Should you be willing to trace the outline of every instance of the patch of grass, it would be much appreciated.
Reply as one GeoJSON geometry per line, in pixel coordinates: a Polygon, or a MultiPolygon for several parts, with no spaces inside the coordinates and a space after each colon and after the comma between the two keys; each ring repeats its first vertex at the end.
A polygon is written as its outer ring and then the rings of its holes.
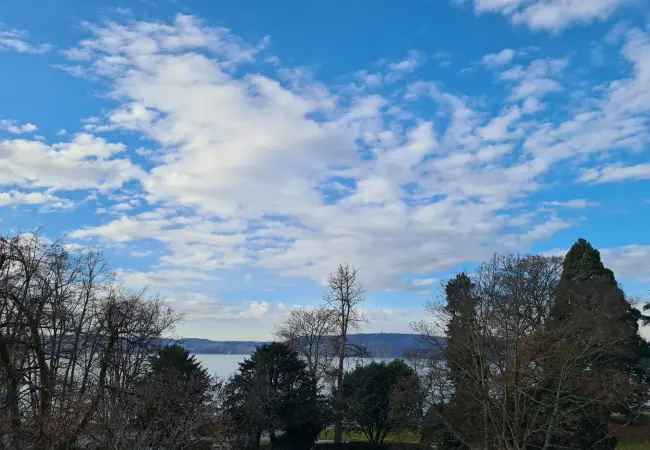
{"type": "Polygon", "coordinates": [[[650,450],[650,440],[648,440],[644,442],[628,442],[622,441],[617,444],[616,450],[650,450]]]}
{"type": "Polygon", "coordinates": [[[618,424],[614,423],[610,424],[610,433],[618,438],[617,450],[650,450],[650,424],[646,417],[633,424],[618,424]]]}
{"type": "MultiPolygon", "coordinates": [[[[385,440],[386,443],[418,443],[420,438],[419,434],[415,431],[402,431],[393,433],[389,433],[385,440]]],[[[367,442],[366,437],[361,433],[357,431],[345,431],[343,435],[343,440],[350,442],[367,442]]],[[[320,440],[334,440],[334,428],[329,428],[320,433],[320,440]]]]}

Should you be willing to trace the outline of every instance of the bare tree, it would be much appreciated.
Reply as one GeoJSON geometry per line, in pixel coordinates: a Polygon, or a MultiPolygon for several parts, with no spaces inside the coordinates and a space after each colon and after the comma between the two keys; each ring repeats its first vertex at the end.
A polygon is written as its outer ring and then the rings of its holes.
{"type": "Polygon", "coordinates": [[[282,339],[304,359],[311,374],[315,379],[320,379],[331,367],[332,355],[332,335],[336,330],[336,317],[331,309],[323,307],[312,309],[299,309],[291,311],[287,320],[278,330],[277,335],[282,339]]]}
{"type": "Polygon", "coordinates": [[[345,402],[343,389],[344,365],[348,343],[348,334],[350,330],[358,326],[362,319],[360,305],[364,298],[364,291],[359,281],[357,269],[346,264],[338,266],[337,271],[329,276],[328,283],[328,290],[325,300],[335,319],[337,338],[337,346],[336,353],[337,361],[335,395],[335,442],[341,442],[343,429],[343,410],[345,402]]]}
{"type": "Polygon", "coordinates": [[[160,334],[172,326],[175,319],[172,313],[159,302],[147,300],[140,295],[128,295],[115,287],[100,255],[90,252],[72,255],[59,243],[47,243],[37,236],[26,235],[0,239],[0,377],[0,385],[7,386],[0,390],[0,449],[58,449],[86,439],[100,428],[101,415],[115,409],[120,396],[115,393],[127,390],[141,372],[147,357],[159,341],[160,334]]]}

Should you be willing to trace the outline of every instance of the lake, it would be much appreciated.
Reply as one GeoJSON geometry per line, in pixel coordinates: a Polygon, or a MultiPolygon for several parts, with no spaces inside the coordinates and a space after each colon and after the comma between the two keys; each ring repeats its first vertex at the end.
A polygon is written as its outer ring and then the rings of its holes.
{"type": "MultiPolygon", "coordinates": [[[[215,375],[221,378],[227,378],[233,375],[237,372],[240,363],[250,356],[245,354],[236,355],[224,354],[195,354],[196,357],[208,371],[211,375],[215,375]]],[[[351,358],[346,361],[346,367],[348,370],[358,365],[363,365],[372,362],[390,362],[395,358],[351,358]]]]}
{"type": "Polygon", "coordinates": [[[195,354],[196,357],[208,371],[210,375],[215,375],[221,378],[228,378],[236,373],[239,367],[239,364],[251,355],[239,354],[232,355],[228,354],[195,354]]]}

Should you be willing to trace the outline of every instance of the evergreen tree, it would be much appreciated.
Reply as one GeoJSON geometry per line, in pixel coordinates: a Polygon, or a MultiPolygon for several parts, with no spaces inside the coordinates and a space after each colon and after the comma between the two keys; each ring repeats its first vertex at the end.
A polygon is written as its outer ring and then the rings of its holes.
{"type": "Polygon", "coordinates": [[[173,376],[183,380],[198,379],[207,380],[209,377],[207,371],[196,358],[196,357],[183,347],[177,344],[173,344],[160,349],[157,354],[150,359],[150,375],[156,377],[173,376]]]}
{"type": "Polygon", "coordinates": [[[212,419],[212,408],[211,395],[212,381],[206,369],[202,367],[199,361],[184,348],[178,345],[171,345],[162,348],[149,359],[149,370],[137,386],[136,416],[137,432],[147,437],[153,448],[171,449],[178,448],[196,449],[203,448],[202,443],[212,419]]]}
{"type": "Polygon", "coordinates": [[[226,408],[230,417],[246,434],[240,444],[241,448],[258,449],[261,434],[266,432],[270,436],[273,449],[307,450],[311,448],[325,422],[324,409],[325,401],[319,396],[316,380],[308,373],[305,363],[300,360],[296,352],[283,343],[273,343],[262,346],[256,350],[250,358],[241,363],[239,371],[233,378],[227,388],[226,408]]]}
{"type": "Polygon", "coordinates": [[[626,413],[640,401],[642,396],[639,390],[638,377],[643,346],[643,342],[638,333],[638,313],[627,301],[623,292],[619,287],[612,271],[603,266],[599,252],[583,239],[579,239],[566,255],[556,301],[552,309],[549,327],[558,341],[581,346],[589,356],[582,363],[582,374],[575,382],[575,397],[591,400],[593,407],[576,413],[575,420],[567,424],[566,433],[556,439],[556,448],[563,448],[610,450],[615,448],[616,441],[608,435],[608,423],[612,412],[626,413]],[[613,383],[618,383],[615,390],[611,387],[613,383]]]}
{"type": "Polygon", "coordinates": [[[360,366],[345,375],[343,386],[345,393],[345,415],[348,421],[356,426],[366,437],[372,445],[381,445],[389,432],[398,429],[409,421],[413,416],[417,407],[417,378],[414,370],[401,360],[395,360],[388,364],[374,362],[368,365],[360,366]],[[402,402],[398,405],[398,388],[408,386],[408,391],[399,392],[407,398],[410,406],[402,402]],[[407,384],[407,379],[413,383],[407,384]]]}
{"type": "Polygon", "coordinates": [[[447,343],[444,354],[448,369],[448,374],[453,393],[447,405],[433,405],[424,419],[423,430],[423,442],[435,442],[437,446],[447,449],[463,447],[456,437],[460,435],[467,436],[469,440],[480,440],[480,432],[483,428],[478,423],[481,419],[480,410],[472,390],[476,388],[477,383],[471,379],[471,371],[467,369],[472,366],[476,356],[475,351],[476,303],[474,295],[474,286],[468,275],[461,273],[448,282],[445,288],[446,300],[445,313],[448,318],[446,333],[447,343]],[[454,427],[453,431],[448,427],[454,427]]]}
{"type": "MultiPolygon", "coordinates": [[[[472,440],[480,440],[479,431],[486,428],[480,425],[482,418],[480,408],[475,401],[477,397],[473,391],[477,386],[476,380],[471,379],[471,371],[467,368],[472,367],[475,357],[476,327],[476,304],[473,291],[474,287],[472,281],[465,273],[461,273],[447,283],[445,291],[447,303],[446,308],[450,318],[447,328],[447,341],[446,356],[454,392],[446,412],[447,417],[449,422],[454,424],[458,432],[472,440]]],[[[447,445],[454,447],[458,445],[449,435],[447,445]]]]}

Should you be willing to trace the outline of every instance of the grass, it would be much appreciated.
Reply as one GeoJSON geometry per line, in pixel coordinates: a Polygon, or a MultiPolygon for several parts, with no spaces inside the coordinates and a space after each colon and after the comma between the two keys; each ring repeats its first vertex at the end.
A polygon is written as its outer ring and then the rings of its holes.
{"type": "MultiPolygon", "coordinates": [[[[650,450],[650,424],[642,424],[638,425],[618,426],[614,425],[610,430],[619,440],[616,450],[650,450]]],[[[419,442],[419,434],[411,431],[403,431],[389,434],[386,439],[386,443],[415,443],[419,442]]],[[[355,442],[368,442],[362,433],[353,431],[346,431],[343,436],[344,441],[355,442]]],[[[328,428],[321,433],[320,440],[333,440],[334,436],[334,432],[333,428],[328,428]]]]}
{"type": "Polygon", "coordinates": [[[645,443],[643,442],[620,442],[617,446],[616,450],[649,450],[650,448],[650,441],[646,441],[645,443]]]}
{"type": "MultiPolygon", "coordinates": [[[[612,430],[613,434],[617,436],[619,440],[616,450],[650,450],[650,425],[630,425],[625,427],[616,428],[612,430]]],[[[419,442],[419,434],[411,431],[404,431],[406,432],[390,433],[386,439],[386,443],[415,443],[419,442]]],[[[349,431],[344,433],[344,440],[352,442],[366,442],[365,436],[358,432],[349,431]]],[[[325,440],[333,440],[334,434],[333,428],[329,428],[321,433],[320,439],[325,440]]]]}
{"type": "Polygon", "coordinates": [[[634,424],[625,425],[614,421],[610,425],[610,433],[618,438],[617,450],[650,450],[650,416],[643,418],[634,424]]]}
{"type": "MultiPolygon", "coordinates": [[[[415,443],[419,442],[419,434],[412,431],[404,431],[400,432],[390,433],[385,440],[386,443],[415,443]]],[[[351,442],[367,442],[367,440],[362,433],[354,431],[346,431],[343,435],[343,440],[351,442]]],[[[323,440],[333,440],[334,436],[334,428],[329,428],[320,433],[319,439],[323,440]]]]}

